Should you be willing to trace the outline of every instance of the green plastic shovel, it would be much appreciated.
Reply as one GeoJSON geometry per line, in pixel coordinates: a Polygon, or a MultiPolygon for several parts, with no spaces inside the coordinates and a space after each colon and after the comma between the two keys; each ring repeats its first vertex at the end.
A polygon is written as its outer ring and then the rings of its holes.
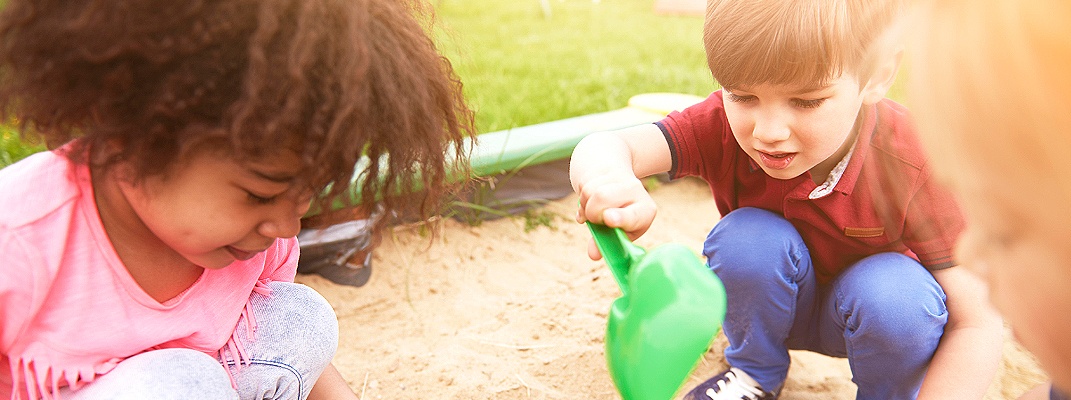
{"type": "Polygon", "coordinates": [[[623,294],[614,301],[609,312],[606,339],[606,355],[610,374],[617,389],[624,400],[669,400],[687,379],[690,372],[709,347],[724,320],[726,309],[726,295],[722,283],[687,246],[676,243],[663,244],[648,252],[631,242],[622,230],[602,225],[587,223],[597,244],[623,294]]]}

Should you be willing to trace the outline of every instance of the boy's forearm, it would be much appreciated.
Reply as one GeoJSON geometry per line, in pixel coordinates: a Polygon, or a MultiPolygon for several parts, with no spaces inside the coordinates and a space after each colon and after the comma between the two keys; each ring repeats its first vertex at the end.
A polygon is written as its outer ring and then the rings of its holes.
{"type": "Polygon", "coordinates": [[[617,176],[627,176],[634,177],[635,173],[632,168],[632,156],[631,151],[626,143],[611,132],[599,132],[586,137],[575,147],[570,160],[570,180],[575,192],[580,194],[583,184],[594,177],[617,176]]]}
{"type": "Polygon", "coordinates": [[[584,182],[597,177],[604,178],[608,175],[626,178],[640,178],[659,173],[668,171],[672,163],[669,147],[659,128],[653,124],[645,124],[615,131],[594,133],[584,138],[574,149],[570,162],[570,177],[574,190],[579,193],[584,182]]]}

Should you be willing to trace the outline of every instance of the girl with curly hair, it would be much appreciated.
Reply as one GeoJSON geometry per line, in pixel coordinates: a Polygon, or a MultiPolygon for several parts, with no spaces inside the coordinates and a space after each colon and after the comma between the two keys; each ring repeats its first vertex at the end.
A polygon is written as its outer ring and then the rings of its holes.
{"type": "Polygon", "coordinates": [[[460,82],[427,33],[430,11],[420,0],[249,0],[203,1],[9,0],[0,15],[0,113],[27,135],[43,139],[52,149],[0,170],[0,366],[0,398],[199,398],[357,398],[331,363],[338,341],[337,321],[330,305],[310,288],[295,283],[300,219],[309,209],[332,210],[376,204],[387,215],[405,210],[430,214],[464,163],[466,137],[473,135],[472,114],[463,101],[460,82]]]}

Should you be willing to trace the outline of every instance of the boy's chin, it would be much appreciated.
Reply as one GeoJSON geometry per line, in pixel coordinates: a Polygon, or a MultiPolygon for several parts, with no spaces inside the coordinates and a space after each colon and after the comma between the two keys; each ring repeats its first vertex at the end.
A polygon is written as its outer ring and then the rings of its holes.
{"type": "Polygon", "coordinates": [[[782,180],[791,180],[799,177],[806,171],[800,172],[794,171],[794,169],[784,170],[774,170],[763,168],[763,171],[769,176],[775,179],[782,180]]]}

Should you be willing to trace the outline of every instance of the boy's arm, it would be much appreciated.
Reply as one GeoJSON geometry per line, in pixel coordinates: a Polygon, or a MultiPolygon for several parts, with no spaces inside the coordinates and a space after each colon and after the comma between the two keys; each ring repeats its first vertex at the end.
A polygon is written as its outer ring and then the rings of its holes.
{"type": "Polygon", "coordinates": [[[962,265],[934,271],[933,275],[946,294],[948,318],[944,333],[923,382],[918,399],[982,399],[995,376],[1000,362],[1003,343],[1003,326],[1000,317],[988,302],[984,283],[962,265]]]}
{"type": "MultiPolygon", "coordinates": [[[[624,229],[632,240],[639,237],[648,229],[656,214],[656,205],[642,184],[639,178],[667,171],[671,168],[672,162],[669,146],[660,129],[655,124],[645,124],[615,131],[594,133],[586,137],[575,147],[570,160],[570,179],[574,190],[579,196],[578,222],[590,221],[624,229]]],[[[594,259],[601,258],[592,244],[589,248],[589,255],[594,259]]]]}
{"type": "Polygon", "coordinates": [[[355,400],[359,399],[352,389],[348,385],[344,379],[333,365],[329,364],[324,370],[313,387],[308,397],[309,400],[327,400],[350,399],[355,400]]]}

